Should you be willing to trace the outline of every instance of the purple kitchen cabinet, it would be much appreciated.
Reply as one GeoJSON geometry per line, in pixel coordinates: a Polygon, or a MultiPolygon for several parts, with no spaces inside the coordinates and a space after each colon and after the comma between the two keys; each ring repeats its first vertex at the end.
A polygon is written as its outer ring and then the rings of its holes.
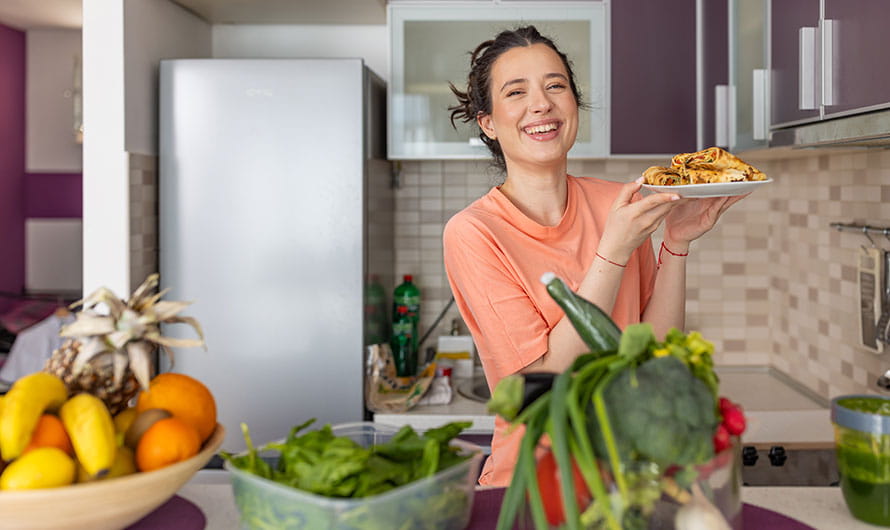
{"type": "Polygon", "coordinates": [[[820,70],[817,63],[818,39],[818,31],[820,12],[820,0],[772,0],[770,13],[771,23],[770,33],[771,37],[771,125],[780,127],[791,122],[819,119],[820,93],[815,83],[820,70]],[[801,79],[801,66],[803,66],[805,79],[801,79]],[[801,106],[801,99],[805,100],[801,106]]]}
{"type": "MultiPolygon", "coordinates": [[[[728,26],[728,0],[709,0],[702,3],[703,35],[703,92],[702,125],[703,149],[717,144],[716,138],[717,104],[715,94],[715,87],[719,85],[728,85],[729,75],[729,42],[727,34],[728,26]]],[[[720,147],[729,148],[727,144],[720,147]]]]}
{"type": "Polygon", "coordinates": [[[830,98],[823,98],[826,116],[879,106],[890,106],[890,31],[887,24],[890,19],[890,3],[886,0],[825,0],[824,16],[827,26],[823,24],[827,46],[832,46],[831,57],[826,56],[823,63],[826,68],[825,82],[830,98]]]}
{"type": "Polygon", "coordinates": [[[696,147],[695,0],[653,2],[649,0],[622,0],[611,3],[611,154],[664,154],[693,151],[696,147]]]}

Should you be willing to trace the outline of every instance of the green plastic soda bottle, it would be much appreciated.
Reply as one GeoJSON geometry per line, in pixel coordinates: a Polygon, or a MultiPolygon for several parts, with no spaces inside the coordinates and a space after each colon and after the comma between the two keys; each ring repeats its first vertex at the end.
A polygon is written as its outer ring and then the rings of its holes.
{"type": "Polygon", "coordinates": [[[393,330],[392,336],[391,345],[397,376],[402,377],[412,376],[416,375],[416,355],[413,345],[413,323],[408,314],[408,308],[405,306],[399,306],[392,326],[393,330]]]}
{"type": "Polygon", "coordinates": [[[393,322],[397,322],[399,307],[403,306],[407,308],[407,315],[412,323],[412,349],[416,357],[419,345],[419,336],[420,298],[420,291],[413,282],[413,276],[409,274],[403,275],[403,282],[395,288],[393,299],[393,322]]]}
{"type": "Polygon", "coordinates": [[[390,319],[388,313],[386,292],[377,275],[372,274],[369,278],[366,287],[364,295],[364,319],[365,345],[385,343],[389,338],[389,327],[390,319]]]}

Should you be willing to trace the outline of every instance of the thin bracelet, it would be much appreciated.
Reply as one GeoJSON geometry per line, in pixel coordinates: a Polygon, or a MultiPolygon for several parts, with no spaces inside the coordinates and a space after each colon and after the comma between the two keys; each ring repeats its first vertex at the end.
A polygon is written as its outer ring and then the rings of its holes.
{"type": "Polygon", "coordinates": [[[601,255],[597,252],[594,254],[601,259],[611,264],[622,268],[626,268],[627,264],[621,264],[613,261],[601,255]]]}
{"type": "Polygon", "coordinates": [[[662,264],[662,254],[661,249],[665,250],[673,256],[682,257],[688,256],[688,251],[685,253],[676,253],[672,251],[662,242],[661,244],[661,248],[658,255],[657,267],[660,268],[662,264]]]}
{"type": "Polygon", "coordinates": [[[662,242],[661,247],[673,256],[682,257],[688,256],[688,249],[686,253],[676,253],[672,251],[662,242]]]}

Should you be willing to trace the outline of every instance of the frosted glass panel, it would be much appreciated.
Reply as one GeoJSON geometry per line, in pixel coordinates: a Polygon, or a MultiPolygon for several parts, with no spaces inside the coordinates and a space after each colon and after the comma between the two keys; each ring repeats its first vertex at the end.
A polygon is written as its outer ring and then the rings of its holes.
{"type": "Polygon", "coordinates": [[[582,8],[556,7],[545,9],[540,7],[506,8],[489,7],[433,8],[391,6],[392,56],[392,76],[389,114],[389,156],[394,159],[427,158],[486,158],[490,155],[479,139],[476,124],[457,122],[452,126],[448,107],[457,102],[449,87],[450,83],[465,91],[470,55],[477,45],[506,29],[532,24],[543,34],[551,38],[570,59],[583,100],[591,105],[589,110],[582,110],[576,145],[569,156],[604,156],[608,144],[606,76],[607,46],[604,6],[593,3],[582,8]]]}
{"type": "MultiPolygon", "coordinates": [[[[504,29],[515,27],[515,21],[494,21],[453,22],[445,21],[406,21],[405,26],[405,55],[404,59],[405,91],[400,96],[405,115],[405,136],[407,141],[466,142],[479,135],[471,124],[460,124],[456,130],[451,126],[449,107],[457,102],[449,87],[449,81],[463,91],[469,67],[469,57],[475,46],[504,29]]],[[[528,21],[545,35],[553,37],[557,45],[572,61],[579,89],[585,95],[590,87],[590,21],[537,21],[528,21]]],[[[590,142],[590,121],[581,121],[577,141],[590,142]]]]}

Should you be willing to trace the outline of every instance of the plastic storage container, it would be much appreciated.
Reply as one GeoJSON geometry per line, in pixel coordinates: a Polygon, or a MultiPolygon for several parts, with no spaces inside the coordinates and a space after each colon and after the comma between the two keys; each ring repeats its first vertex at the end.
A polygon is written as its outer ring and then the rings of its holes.
{"type": "MultiPolygon", "coordinates": [[[[474,489],[482,456],[479,446],[455,439],[451,445],[459,447],[461,454],[473,455],[469,459],[429,477],[375,496],[353,499],[341,499],[321,496],[277,483],[238,469],[227,462],[223,465],[230,473],[236,505],[241,515],[241,527],[247,529],[267,528],[260,523],[274,521],[277,528],[300,529],[393,529],[402,528],[440,530],[463,529],[468,523],[471,515],[474,489]]],[[[396,428],[364,422],[333,425],[333,431],[336,436],[346,436],[366,447],[386,442],[397,432],[396,428]]]]}
{"type": "Polygon", "coordinates": [[[835,428],[836,455],[842,493],[848,508],[854,517],[868,523],[890,527],[890,398],[872,395],[846,395],[834,398],[831,403],[831,419],[835,428]]]}

